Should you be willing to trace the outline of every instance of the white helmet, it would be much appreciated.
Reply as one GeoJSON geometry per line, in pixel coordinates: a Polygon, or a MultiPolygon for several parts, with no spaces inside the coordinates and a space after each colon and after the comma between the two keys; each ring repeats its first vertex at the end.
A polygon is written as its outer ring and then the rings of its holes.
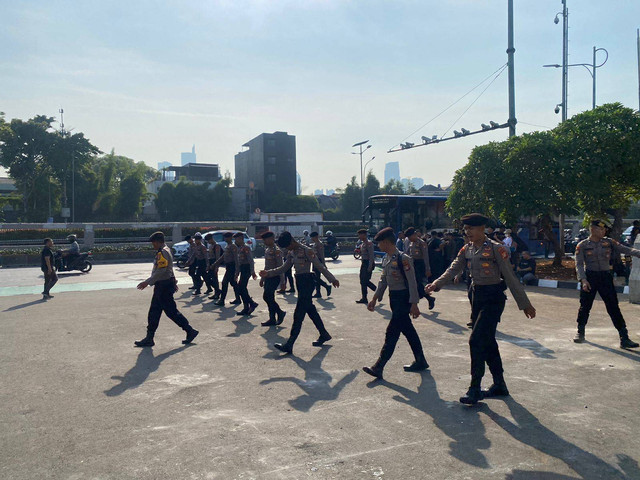
{"type": "Polygon", "coordinates": [[[329,230],[329,231],[326,232],[326,235],[329,236],[333,235],[333,232],[329,230]]]}
{"type": "Polygon", "coordinates": [[[304,236],[309,235],[309,231],[308,230],[304,230],[303,233],[304,236]]]}

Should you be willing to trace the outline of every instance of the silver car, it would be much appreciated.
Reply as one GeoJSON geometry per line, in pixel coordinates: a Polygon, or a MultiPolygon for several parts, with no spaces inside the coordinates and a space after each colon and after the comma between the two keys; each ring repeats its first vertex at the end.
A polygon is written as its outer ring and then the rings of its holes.
{"type": "MultiPolygon", "coordinates": [[[[171,249],[173,254],[174,258],[186,254],[190,242],[184,241],[174,243],[171,249]]],[[[238,230],[219,230],[217,231],[213,231],[202,233],[203,237],[210,233],[214,236],[215,241],[222,246],[223,249],[226,248],[227,244],[223,239],[223,233],[230,231],[235,234],[238,230]]],[[[256,249],[256,242],[255,238],[248,236],[247,232],[242,232],[244,236],[245,243],[251,248],[252,252],[256,249]]]]}

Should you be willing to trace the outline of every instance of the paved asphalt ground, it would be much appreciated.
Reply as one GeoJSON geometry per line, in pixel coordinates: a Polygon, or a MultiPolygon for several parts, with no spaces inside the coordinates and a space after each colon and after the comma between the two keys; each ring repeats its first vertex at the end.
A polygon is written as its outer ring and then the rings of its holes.
{"type": "MultiPolygon", "coordinates": [[[[486,401],[472,408],[456,402],[468,385],[468,300],[458,286],[438,293],[436,307],[415,321],[432,370],[422,374],[403,373],[402,365],[411,361],[410,349],[403,338],[385,372],[386,381],[374,381],[360,370],[376,360],[390,313],[387,300],[373,313],[354,303],[359,291],[353,258],[330,265],[343,285],[330,298],[317,301],[333,340],[322,349],[310,346],[317,333],[308,319],[292,356],[282,356],[271,346],[288,335],[295,299],[292,295],[280,300],[288,313],[282,328],[264,328],[265,310],[257,282],[251,282],[251,293],[262,304],[251,318],[235,317],[235,311],[189,295],[185,273],[180,273],[182,289],[177,295],[179,308],[201,333],[193,346],[182,347],[183,332],[163,316],[154,349],[133,349],[133,341],[143,337],[151,291],[137,292],[133,286],[147,275],[151,264],[99,265],[88,275],[62,275],[52,301],[40,301],[41,277],[37,269],[3,269],[0,276],[0,479],[16,479],[457,479],[564,480],[575,479],[640,479],[640,374],[640,352],[618,349],[617,336],[601,302],[597,300],[587,332],[588,344],[573,344],[578,292],[531,288],[530,295],[539,316],[528,321],[510,299],[499,328],[499,341],[512,398],[486,401]]],[[[640,307],[621,302],[634,339],[640,338],[640,307]]]]}

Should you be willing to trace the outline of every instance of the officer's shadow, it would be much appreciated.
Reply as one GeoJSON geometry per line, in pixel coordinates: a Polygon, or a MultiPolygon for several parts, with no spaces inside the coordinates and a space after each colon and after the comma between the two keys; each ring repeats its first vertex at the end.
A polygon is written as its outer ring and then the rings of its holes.
{"type": "MultiPolygon", "coordinates": [[[[511,397],[507,397],[503,400],[509,409],[513,420],[506,418],[487,407],[481,411],[485,414],[514,439],[547,455],[562,461],[582,479],[586,480],[595,478],[599,478],[627,480],[640,478],[640,469],[637,461],[626,455],[617,455],[621,471],[593,454],[562,438],[554,432],[543,425],[533,414],[511,397]]],[[[537,480],[544,479],[551,480],[572,479],[576,478],[547,472],[515,470],[505,476],[507,480],[537,480]]]]}
{"type": "Polygon", "coordinates": [[[162,362],[166,359],[188,348],[191,345],[185,345],[171,350],[156,356],[154,356],[152,348],[146,347],[141,349],[134,366],[122,376],[112,376],[111,379],[120,381],[120,383],[104,391],[105,395],[110,396],[117,396],[122,394],[127,390],[136,388],[145,382],[151,373],[157,370],[162,362]]]}
{"type": "Polygon", "coordinates": [[[585,341],[585,344],[587,344],[606,351],[626,358],[640,363],[640,351],[636,350],[628,349],[615,348],[609,347],[602,345],[589,341],[585,341]]]}
{"type": "Polygon", "coordinates": [[[332,310],[336,308],[334,303],[333,302],[323,298],[316,298],[318,299],[314,299],[318,305],[322,307],[325,310],[332,310]]]}
{"type": "Polygon", "coordinates": [[[286,327],[278,326],[273,326],[266,329],[261,335],[270,350],[271,351],[262,356],[265,358],[276,359],[278,360],[286,358],[286,356],[282,355],[282,352],[274,347],[274,343],[285,343],[287,339],[279,334],[281,331],[286,330],[286,327]]]}
{"type": "Polygon", "coordinates": [[[239,337],[242,335],[247,334],[254,330],[257,327],[248,320],[252,319],[255,316],[247,316],[243,315],[241,316],[236,316],[232,322],[235,326],[235,331],[225,336],[230,337],[239,337]]]}
{"type": "Polygon", "coordinates": [[[276,377],[264,380],[259,383],[262,385],[266,385],[277,382],[292,382],[302,389],[305,393],[287,402],[295,409],[302,412],[308,412],[319,401],[331,401],[336,400],[343,389],[356,378],[359,372],[354,369],[331,387],[332,376],[321,368],[321,364],[332,346],[325,345],[318,351],[310,361],[306,361],[293,355],[285,357],[292,359],[299,367],[305,371],[305,379],[302,380],[296,377],[276,377]]]}
{"type": "Polygon", "coordinates": [[[491,468],[485,456],[481,451],[489,448],[492,444],[485,434],[485,428],[479,417],[479,410],[484,408],[484,403],[472,408],[463,407],[455,402],[445,401],[439,396],[436,383],[429,371],[423,371],[421,375],[421,382],[416,392],[407,388],[384,380],[373,380],[366,385],[370,388],[384,386],[400,394],[393,397],[396,401],[410,406],[430,416],[437,427],[451,439],[449,454],[461,461],[479,468],[491,468]]]}
{"type": "Polygon", "coordinates": [[[448,332],[456,335],[461,335],[465,334],[468,330],[468,328],[457,323],[452,321],[439,318],[440,313],[438,312],[428,311],[429,315],[422,311],[422,317],[429,321],[441,326],[448,328],[448,332]]]}

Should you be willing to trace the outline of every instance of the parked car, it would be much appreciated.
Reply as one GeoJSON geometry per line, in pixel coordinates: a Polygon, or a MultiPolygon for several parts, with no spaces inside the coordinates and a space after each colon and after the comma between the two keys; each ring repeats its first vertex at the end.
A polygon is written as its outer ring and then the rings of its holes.
{"type": "MultiPolygon", "coordinates": [[[[174,258],[182,256],[186,254],[189,244],[187,241],[183,241],[173,244],[171,249],[173,254],[174,258]]],[[[222,246],[223,249],[226,248],[227,244],[223,239],[223,234],[229,230],[219,230],[217,231],[213,231],[202,233],[203,238],[208,233],[213,234],[215,241],[222,246]]],[[[256,241],[254,237],[249,237],[246,232],[242,232],[244,235],[245,242],[251,249],[253,253],[256,247],[256,241]]],[[[236,233],[238,231],[231,230],[232,233],[236,233]]]]}

